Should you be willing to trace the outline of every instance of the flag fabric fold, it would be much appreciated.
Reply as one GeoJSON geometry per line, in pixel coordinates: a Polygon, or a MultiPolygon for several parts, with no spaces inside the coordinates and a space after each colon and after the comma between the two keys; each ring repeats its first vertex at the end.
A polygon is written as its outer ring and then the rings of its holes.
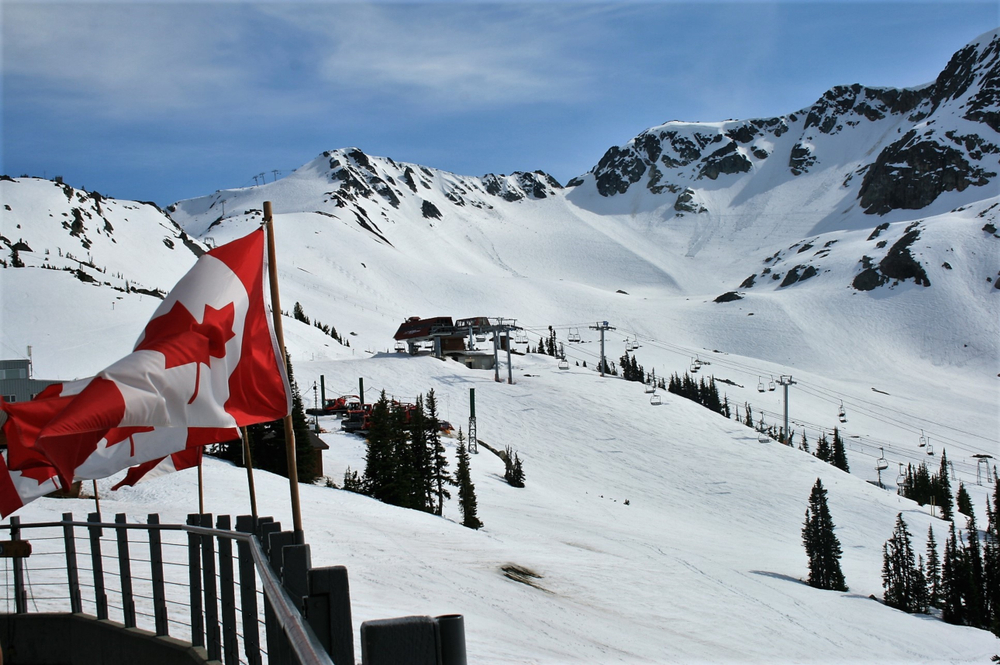
{"type": "MultiPolygon", "coordinates": [[[[0,513],[10,514],[2,497],[11,495],[11,487],[50,483],[67,488],[75,478],[102,478],[129,467],[179,453],[189,448],[239,438],[235,428],[282,418],[291,411],[291,392],[263,290],[266,262],[263,228],[205,253],[160,304],[131,353],[89,379],[52,385],[29,402],[7,404],[0,399],[0,410],[8,417],[1,427],[8,444],[6,463],[0,470],[0,513]]],[[[16,493],[22,500],[33,492],[16,493]]]]}

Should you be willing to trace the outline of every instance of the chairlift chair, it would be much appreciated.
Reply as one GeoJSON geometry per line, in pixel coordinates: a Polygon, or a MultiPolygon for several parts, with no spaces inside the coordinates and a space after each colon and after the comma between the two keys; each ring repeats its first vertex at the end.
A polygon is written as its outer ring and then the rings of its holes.
{"type": "Polygon", "coordinates": [[[926,449],[926,453],[929,455],[933,456],[934,455],[934,451],[933,446],[929,439],[928,437],[928,439],[926,449]]]}
{"type": "Polygon", "coordinates": [[[561,370],[568,370],[569,368],[569,364],[567,360],[565,359],[561,359],[558,364],[558,368],[561,370]]]}
{"type": "Polygon", "coordinates": [[[654,393],[650,398],[650,404],[653,405],[660,405],[662,404],[662,400],[660,395],[654,393]]]}
{"type": "Polygon", "coordinates": [[[847,421],[846,411],[844,407],[842,400],[839,409],[838,418],[841,423],[846,423],[847,421]]]}
{"type": "Polygon", "coordinates": [[[876,464],[876,470],[880,472],[886,470],[888,467],[888,463],[884,456],[884,449],[880,447],[881,456],[877,459],[876,464]]]}
{"type": "Polygon", "coordinates": [[[906,481],[906,476],[904,470],[904,465],[901,461],[899,464],[899,470],[896,482],[897,487],[902,485],[906,481]]]}
{"type": "Polygon", "coordinates": [[[923,430],[921,430],[921,435],[919,439],[919,442],[918,447],[923,448],[927,445],[927,439],[924,434],[923,430]]]}
{"type": "Polygon", "coordinates": [[[691,364],[690,371],[693,374],[697,373],[700,369],[702,363],[696,358],[692,360],[691,364]]]}
{"type": "Polygon", "coordinates": [[[773,380],[773,375],[768,385],[768,391],[774,391],[776,390],[776,386],[773,380]]]}
{"type": "Polygon", "coordinates": [[[763,383],[762,378],[759,377],[758,392],[763,393],[765,392],[765,388],[763,383]]]}
{"type": "Polygon", "coordinates": [[[581,342],[581,337],[578,329],[571,329],[568,334],[568,342],[581,342]]]}
{"type": "Polygon", "coordinates": [[[396,341],[394,346],[395,352],[405,352],[406,350],[406,345],[403,341],[399,340],[401,341],[396,341]]]}
{"type": "Polygon", "coordinates": [[[758,431],[758,443],[767,443],[770,441],[770,437],[763,431],[758,431]]]}
{"type": "Polygon", "coordinates": [[[656,391],[656,387],[652,383],[649,383],[645,384],[645,393],[650,394],[655,393],[656,391]]]}
{"type": "Polygon", "coordinates": [[[520,344],[527,343],[528,341],[526,332],[522,330],[515,330],[515,343],[520,344]]]}

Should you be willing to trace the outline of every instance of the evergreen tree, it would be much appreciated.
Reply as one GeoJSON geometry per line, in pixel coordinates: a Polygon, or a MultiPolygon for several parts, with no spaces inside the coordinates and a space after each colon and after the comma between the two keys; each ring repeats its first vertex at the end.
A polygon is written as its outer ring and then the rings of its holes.
{"type": "Polygon", "coordinates": [[[942,563],[941,598],[942,619],[948,623],[960,625],[964,623],[965,617],[965,610],[963,602],[964,581],[966,577],[964,573],[965,568],[962,550],[959,546],[953,521],[950,525],[949,537],[945,542],[944,554],[942,563]]]}
{"type": "Polygon", "coordinates": [[[299,302],[296,302],[293,308],[293,317],[297,320],[301,321],[307,324],[311,323],[309,317],[304,314],[304,310],[299,302]]]}
{"type": "MultiPolygon", "coordinates": [[[[304,410],[300,390],[294,378],[290,356],[286,353],[286,364],[289,381],[292,391],[292,413],[293,433],[295,442],[297,476],[300,483],[313,483],[318,476],[317,469],[317,457],[319,453],[312,445],[308,422],[304,410]]],[[[287,459],[285,465],[287,477],[287,459]]]]}
{"type": "Polygon", "coordinates": [[[815,455],[818,459],[831,464],[833,460],[833,451],[827,438],[825,432],[823,432],[818,440],[815,455]]]}
{"type": "Polygon", "coordinates": [[[941,577],[940,560],[937,551],[936,543],[932,526],[928,526],[927,549],[927,556],[925,570],[925,578],[927,583],[928,597],[928,604],[933,607],[940,607],[941,585],[941,577]]]}
{"type": "Polygon", "coordinates": [[[458,497],[463,518],[462,525],[473,529],[480,529],[483,525],[477,515],[477,503],[474,484],[471,479],[470,464],[470,459],[461,427],[458,434],[458,460],[456,476],[456,481],[458,485],[458,497]]]}
{"type": "Polygon", "coordinates": [[[882,574],[885,604],[909,613],[927,612],[926,599],[926,584],[923,574],[917,567],[908,529],[900,513],[897,518],[893,534],[883,547],[883,567],[882,574]]]}
{"type": "Polygon", "coordinates": [[[994,482],[993,505],[987,504],[988,523],[986,532],[983,559],[983,564],[986,590],[984,595],[987,609],[987,626],[995,635],[1000,636],[1000,492],[999,488],[1000,484],[994,474],[994,482]]]}
{"type": "Polygon", "coordinates": [[[978,528],[974,513],[968,517],[967,528],[967,541],[964,554],[966,579],[965,584],[965,623],[976,628],[985,628],[988,624],[984,597],[985,587],[982,552],[978,528]]]}
{"type": "Polygon", "coordinates": [[[971,498],[964,486],[964,483],[960,482],[959,488],[957,494],[957,508],[958,512],[964,515],[969,516],[973,515],[973,507],[971,498]]]}
{"type": "Polygon", "coordinates": [[[816,588],[848,591],[839,563],[842,552],[839,541],[834,533],[834,527],[826,499],[827,494],[819,478],[812,489],[802,531],[802,538],[809,561],[809,584],[816,588]]]}
{"type": "Polygon", "coordinates": [[[953,503],[951,485],[949,479],[949,475],[948,464],[946,456],[946,451],[942,448],[940,467],[935,488],[936,504],[941,507],[942,517],[949,520],[953,518],[953,503]]]}
{"type": "Polygon", "coordinates": [[[505,463],[505,472],[504,477],[508,484],[517,488],[524,488],[524,475],[521,461],[516,452],[512,451],[511,447],[507,446],[502,456],[505,463]]]}
{"type": "Polygon", "coordinates": [[[832,464],[838,468],[848,473],[850,472],[845,449],[844,442],[837,427],[834,427],[833,434],[833,449],[832,464]]]}
{"type": "Polygon", "coordinates": [[[434,512],[435,505],[434,496],[434,467],[433,452],[429,444],[423,395],[418,395],[415,407],[409,410],[410,415],[409,430],[411,458],[414,470],[411,491],[411,504],[417,509],[427,512],[434,512]]]}
{"type": "Polygon", "coordinates": [[[433,487],[435,501],[434,512],[440,516],[443,512],[443,501],[451,496],[446,486],[452,482],[450,475],[447,470],[449,463],[446,456],[440,433],[440,421],[438,417],[436,398],[433,388],[428,393],[426,401],[427,415],[426,420],[428,445],[431,451],[432,459],[432,469],[431,480],[433,487]]]}
{"type": "Polygon", "coordinates": [[[805,428],[804,430],[803,428],[801,441],[800,446],[800,450],[810,454],[810,449],[806,434],[805,428]]]}
{"type": "Polygon", "coordinates": [[[748,403],[749,402],[745,402],[745,417],[744,424],[748,427],[753,427],[754,425],[753,421],[752,410],[748,403]]]}
{"type": "Polygon", "coordinates": [[[366,445],[366,464],[364,472],[364,483],[367,494],[381,501],[387,501],[390,495],[390,487],[394,481],[395,466],[392,456],[391,428],[388,398],[383,390],[372,408],[370,416],[370,425],[366,445]]]}

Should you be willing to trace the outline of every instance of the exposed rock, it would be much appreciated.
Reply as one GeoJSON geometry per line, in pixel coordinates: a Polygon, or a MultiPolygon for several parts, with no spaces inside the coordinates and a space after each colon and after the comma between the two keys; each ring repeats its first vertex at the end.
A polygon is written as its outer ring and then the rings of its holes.
{"type": "Polygon", "coordinates": [[[714,299],[714,302],[718,303],[722,303],[736,301],[744,298],[738,293],[734,291],[730,291],[723,294],[714,299]]]}
{"type": "Polygon", "coordinates": [[[905,136],[882,151],[866,174],[859,192],[860,205],[869,214],[884,214],[896,209],[920,209],[932,203],[942,192],[955,190],[963,191],[970,185],[985,186],[996,173],[987,172],[969,163],[959,150],[927,139],[918,139],[916,132],[911,130],[905,136]]]}
{"type": "Polygon", "coordinates": [[[909,250],[909,246],[919,238],[919,230],[913,229],[902,236],[890,249],[886,256],[879,264],[879,268],[882,274],[891,279],[903,280],[913,278],[916,283],[929,287],[930,281],[922,266],[914,259],[909,250]]]}
{"type": "Polygon", "coordinates": [[[431,202],[423,199],[421,206],[422,214],[424,218],[432,219],[441,219],[441,211],[431,202]]]}
{"type": "Polygon", "coordinates": [[[739,151],[736,143],[731,141],[726,146],[714,152],[706,158],[698,177],[706,177],[712,180],[717,179],[722,174],[732,174],[748,172],[752,169],[752,164],[748,158],[739,151]]]}
{"type": "Polygon", "coordinates": [[[797,142],[793,147],[790,154],[789,163],[789,167],[793,175],[797,176],[808,171],[808,168],[814,164],[817,160],[807,145],[797,142]]]}
{"type": "Polygon", "coordinates": [[[687,188],[679,195],[674,205],[674,209],[679,212],[688,212],[699,213],[708,212],[708,209],[703,206],[699,203],[695,201],[695,190],[687,188]]]}
{"type": "Polygon", "coordinates": [[[879,225],[874,229],[867,239],[869,241],[878,238],[881,232],[889,228],[889,223],[887,222],[879,225]]]}
{"type": "Polygon", "coordinates": [[[740,288],[746,289],[754,286],[755,280],[757,276],[756,273],[751,275],[747,278],[740,284],[740,288]]]}
{"type": "Polygon", "coordinates": [[[598,192],[604,197],[625,193],[630,185],[638,181],[646,171],[646,164],[630,149],[623,150],[616,146],[612,146],[604,155],[594,170],[598,192]]]}

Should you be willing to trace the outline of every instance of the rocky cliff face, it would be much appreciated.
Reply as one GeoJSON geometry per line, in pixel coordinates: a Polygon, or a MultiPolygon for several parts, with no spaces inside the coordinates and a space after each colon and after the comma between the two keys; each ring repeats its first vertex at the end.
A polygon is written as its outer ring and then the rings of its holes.
{"type": "MultiPolygon", "coordinates": [[[[672,208],[681,214],[711,211],[709,207],[689,205],[701,190],[755,178],[777,159],[786,180],[820,170],[839,169],[844,190],[867,214],[879,216],[894,210],[920,210],[936,200],[942,193],[984,187],[997,182],[1000,160],[1000,36],[996,30],[957,52],[933,84],[916,89],[871,88],[858,84],[831,88],[807,109],[781,117],[717,123],[670,123],[645,131],[624,145],[611,147],[591,171],[567,184],[577,188],[591,182],[603,198],[626,194],[634,187],[643,186],[655,197],[673,197],[672,208]]],[[[784,182],[770,168],[766,187],[778,187],[784,182]]]]}

